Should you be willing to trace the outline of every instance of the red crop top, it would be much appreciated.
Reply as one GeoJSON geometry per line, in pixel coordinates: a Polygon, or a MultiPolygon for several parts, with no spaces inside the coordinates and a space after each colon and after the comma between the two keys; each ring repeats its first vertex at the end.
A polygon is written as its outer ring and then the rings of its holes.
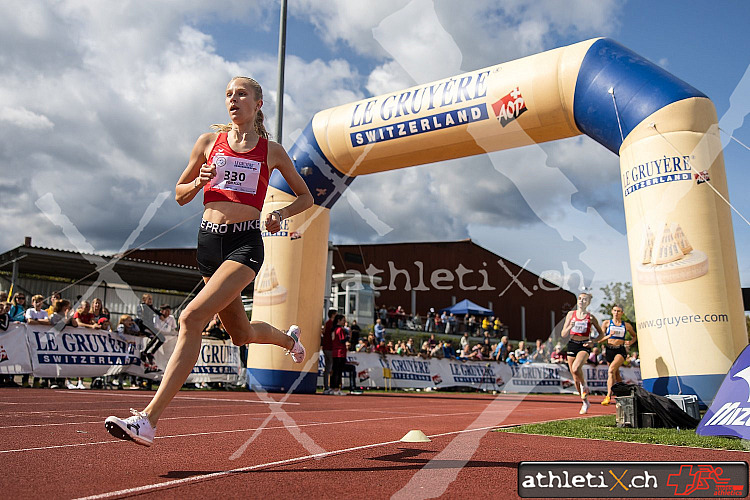
{"type": "Polygon", "coordinates": [[[574,311],[571,319],[572,325],[571,332],[570,330],[571,335],[581,336],[588,337],[592,329],[591,314],[587,313],[584,319],[577,318],[576,311],[574,311]]]}
{"type": "Polygon", "coordinates": [[[216,166],[217,174],[209,183],[204,186],[204,204],[215,201],[226,201],[244,204],[262,210],[263,205],[269,181],[269,169],[267,164],[268,140],[260,137],[255,147],[250,151],[243,153],[239,153],[232,150],[228,143],[226,131],[219,133],[208,159],[208,164],[216,166]]]}

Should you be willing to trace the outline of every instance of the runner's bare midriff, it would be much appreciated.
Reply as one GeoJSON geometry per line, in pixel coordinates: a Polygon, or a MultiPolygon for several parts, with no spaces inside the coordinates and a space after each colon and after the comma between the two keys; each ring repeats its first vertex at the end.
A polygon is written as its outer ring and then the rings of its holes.
{"type": "Polygon", "coordinates": [[[206,204],[203,215],[204,220],[218,224],[233,223],[251,220],[256,220],[260,218],[260,211],[256,208],[251,206],[238,203],[223,201],[214,201],[206,204]]]}

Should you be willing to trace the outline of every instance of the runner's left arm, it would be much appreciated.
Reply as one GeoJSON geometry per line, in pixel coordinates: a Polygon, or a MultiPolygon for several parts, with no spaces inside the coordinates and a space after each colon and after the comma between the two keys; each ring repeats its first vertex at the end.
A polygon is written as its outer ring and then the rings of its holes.
{"type": "MultiPolygon", "coordinates": [[[[296,199],[290,204],[278,210],[283,220],[298,214],[311,207],[313,203],[313,198],[307,185],[296,170],[292,161],[282,146],[274,141],[268,141],[268,161],[270,169],[278,169],[283,176],[287,183],[296,195],[296,199]]],[[[266,219],[266,229],[273,234],[281,229],[281,221],[270,213],[266,219]]]]}

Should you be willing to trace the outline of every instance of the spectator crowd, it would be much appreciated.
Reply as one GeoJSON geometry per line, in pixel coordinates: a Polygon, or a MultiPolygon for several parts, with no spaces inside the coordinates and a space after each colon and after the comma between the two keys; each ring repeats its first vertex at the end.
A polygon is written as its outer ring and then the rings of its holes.
{"type": "MultiPolygon", "coordinates": [[[[140,357],[145,373],[158,373],[163,370],[156,364],[154,355],[163,344],[169,335],[178,335],[178,321],[172,314],[172,305],[165,303],[158,307],[154,306],[152,294],[144,293],[134,315],[121,314],[114,325],[112,315],[100,298],[82,301],[80,295],[75,302],[62,297],[61,293],[55,291],[48,299],[39,294],[33,294],[28,302],[26,293],[16,292],[9,297],[8,292],[0,291],[0,332],[6,331],[14,323],[27,323],[61,331],[67,327],[82,328],[110,332],[128,343],[131,352],[135,352],[135,344],[131,337],[143,337],[144,346],[141,350],[140,357]]],[[[23,375],[20,386],[47,387],[55,388],[62,387],[81,389],[85,387],[80,379],[76,382],[57,378],[47,379],[34,378],[29,385],[29,375],[23,375]]],[[[204,337],[223,340],[229,338],[217,314],[203,332],[204,337]]],[[[145,379],[139,380],[135,377],[130,377],[130,386],[134,388],[144,387],[149,389],[152,382],[145,379]]],[[[12,375],[0,375],[0,386],[19,386],[12,375]]],[[[128,383],[123,380],[124,375],[103,381],[107,384],[121,388],[128,383]]]]}

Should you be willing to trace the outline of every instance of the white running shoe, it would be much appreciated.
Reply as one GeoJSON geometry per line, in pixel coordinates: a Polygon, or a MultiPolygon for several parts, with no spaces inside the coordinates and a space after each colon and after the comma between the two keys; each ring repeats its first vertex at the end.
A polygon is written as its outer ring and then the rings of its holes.
{"type": "Polygon", "coordinates": [[[339,389],[335,390],[334,390],[332,394],[334,395],[341,396],[347,395],[344,392],[339,389]]]}
{"type": "Polygon", "coordinates": [[[581,415],[587,414],[590,406],[590,401],[589,403],[588,399],[585,399],[579,412],[581,415]]]}
{"type": "Polygon", "coordinates": [[[150,446],[153,444],[156,428],[152,426],[145,412],[141,412],[131,408],[131,412],[133,416],[123,419],[113,416],[108,417],[105,421],[105,427],[110,434],[119,439],[127,440],[131,440],[138,444],[145,446],[150,446]]]}
{"type": "Polygon", "coordinates": [[[306,351],[299,338],[300,328],[296,325],[292,325],[286,333],[289,336],[293,339],[295,343],[293,347],[290,351],[287,351],[287,354],[291,354],[292,358],[295,363],[301,363],[305,360],[306,351]]]}

